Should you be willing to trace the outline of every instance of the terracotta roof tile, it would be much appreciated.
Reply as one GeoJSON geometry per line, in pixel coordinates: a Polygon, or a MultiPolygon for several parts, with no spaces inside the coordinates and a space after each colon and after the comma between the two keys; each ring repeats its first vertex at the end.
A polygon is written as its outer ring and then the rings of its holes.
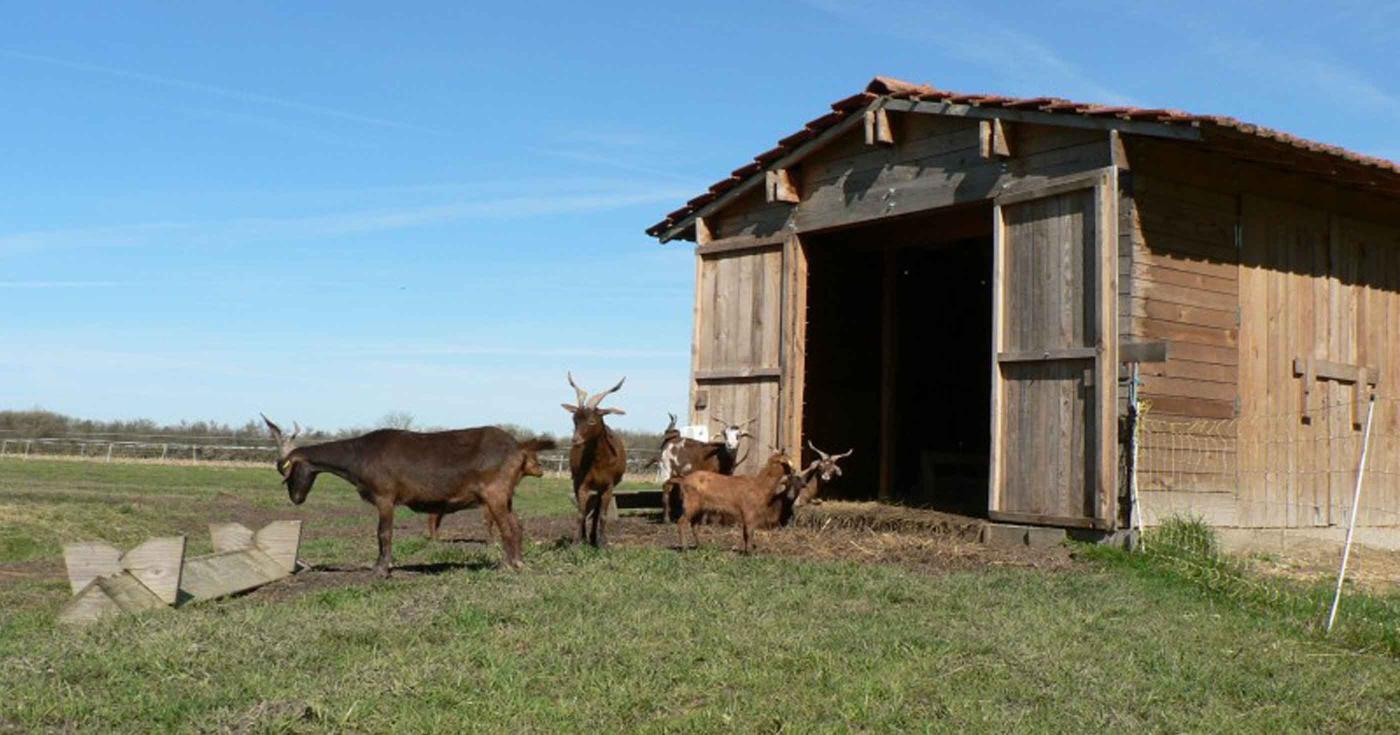
{"type": "Polygon", "coordinates": [[[1400,177],[1400,165],[1390,160],[1359,154],[1340,147],[1308,140],[1280,131],[1247,123],[1225,116],[1197,115],[1171,109],[1154,109],[1081,103],[1054,97],[1015,98],[997,95],[956,93],[888,77],[876,76],[864,91],[839,100],[831,105],[832,112],[812,120],[801,130],[780,140],[777,146],[756,156],[752,162],[735,170],[731,175],[648,229],[648,234],[659,236],[728,190],[761,173],[764,167],[785,156],[856,111],[882,97],[969,104],[991,109],[1001,108],[1016,110],[1032,109],[1050,113],[1122,118],[1126,120],[1148,120],[1173,125],[1212,126],[1281,143],[1304,150],[1329,155],[1352,164],[1379,170],[1400,177]]]}

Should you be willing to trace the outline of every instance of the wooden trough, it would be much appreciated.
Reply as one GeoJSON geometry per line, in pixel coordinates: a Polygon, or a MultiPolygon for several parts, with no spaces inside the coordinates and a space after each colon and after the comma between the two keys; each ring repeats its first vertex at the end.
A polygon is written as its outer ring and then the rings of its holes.
{"type": "Polygon", "coordinates": [[[274,521],[255,532],[238,523],[209,524],[214,554],[185,559],[186,541],[185,535],[151,539],[123,554],[116,547],[100,542],[83,542],[64,545],[64,555],[70,584],[75,596],[57,616],[62,623],[85,624],[116,613],[179,607],[192,602],[218,598],[256,588],[295,573],[301,536],[301,521],[274,521]]]}

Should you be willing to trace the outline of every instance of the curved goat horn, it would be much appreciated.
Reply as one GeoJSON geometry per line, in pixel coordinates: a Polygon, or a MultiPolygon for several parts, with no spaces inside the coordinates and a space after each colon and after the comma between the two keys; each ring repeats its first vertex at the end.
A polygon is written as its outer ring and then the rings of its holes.
{"type": "Polygon", "coordinates": [[[273,437],[280,438],[282,435],[282,431],[280,427],[269,419],[264,414],[260,412],[260,416],[264,421],[273,437]]]}
{"type": "Polygon", "coordinates": [[[596,409],[604,397],[621,389],[625,381],[625,376],[613,387],[595,395],[587,401],[587,407],[596,409]]]}
{"type": "Polygon", "coordinates": [[[296,439],[302,432],[302,428],[300,427],[298,422],[294,421],[294,430],[289,440],[290,441],[296,439]]]}
{"type": "Polygon", "coordinates": [[[853,455],[853,448],[842,454],[835,455],[832,459],[837,460],[853,455]]]}
{"type": "Polygon", "coordinates": [[[575,389],[577,396],[577,405],[581,407],[586,404],[588,397],[588,393],[577,385],[572,377],[571,370],[567,374],[569,385],[575,389]]]}
{"type": "Polygon", "coordinates": [[[813,442],[809,438],[808,444],[809,448],[816,452],[822,459],[827,459],[831,456],[816,447],[813,442]]]}

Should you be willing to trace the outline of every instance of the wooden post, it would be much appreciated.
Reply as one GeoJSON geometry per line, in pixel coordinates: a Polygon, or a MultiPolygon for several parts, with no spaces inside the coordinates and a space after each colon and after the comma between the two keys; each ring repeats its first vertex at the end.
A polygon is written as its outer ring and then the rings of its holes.
{"type": "Polygon", "coordinates": [[[106,462],[109,463],[112,461],[112,457],[114,446],[114,442],[109,442],[109,446],[106,455],[106,462]]]}
{"type": "Polygon", "coordinates": [[[864,114],[865,142],[870,145],[881,144],[890,145],[894,143],[887,110],[882,107],[877,109],[868,111],[864,114]]]}
{"type": "Polygon", "coordinates": [[[897,261],[898,251],[893,248],[886,248],[883,252],[883,275],[882,279],[880,413],[881,418],[878,498],[886,502],[892,499],[897,435],[895,403],[897,372],[897,261]]]}

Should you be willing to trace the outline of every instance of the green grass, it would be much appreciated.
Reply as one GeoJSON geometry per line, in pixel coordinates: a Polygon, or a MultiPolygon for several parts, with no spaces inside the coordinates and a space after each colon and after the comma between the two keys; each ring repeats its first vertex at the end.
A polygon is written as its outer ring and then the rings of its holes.
{"type": "Polygon", "coordinates": [[[1337,623],[1330,634],[1325,631],[1325,623],[1335,592],[1335,578],[1318,581],[1305,581],[1262,575],[1252,567],[1257,559],[1224,554],[1214,531],[1199,518],[1176,517],[1147,532],[1143,553],[1128,553],[1111,547],[1087,547],[1085,555],[1147,578],[1189,587],[1215,600],[1270,619],[1298,635],[1330,638],[1333,643],[1358,651],[1374,651],[1400,658],[1400,592],[1379,593],[1345,586],[1337,623]]]}
{"type": "MultiPolygon", "coordinates": [[[[0,580],[0,666],[0,730],[183,731],[783,732],[880,731],[1064,732],[1068,731],[1393,732],[1400,728],[1400,665],[1388,656],[1348,651],[1300,633],[1280,618],[1207,592],[1188,580],[1107,558],[1055,573],[1009,568],[931,576],[891,566],[737,555],[718,545],[682,554],[663,548],[616,548],[605,553],[539,541],[528,546],[524,573],[498,571],[496,549],[405,540],[399,560],[459,562],[468,566],[441,574],[348,585],[275,600],[259,594],[151,615],[124,617],[77,632],[53,627],[52,611],[67,598],[65,587],[18,593],[0,580]]],[[[366,565],[373,540],[360,533],[324,537],[316,561],[366,565]]],[[[141,469],[165,479],[132,478],[109,502],[131,502],[125,493],[181,486],[200,498],[199,482],[180,468],[141,469]]],[[[541,484],[535,513],[571,513],[566,494],[541,484]]],[[[106,483],[108,467],[88,464],[66,476],[96,488],[106,483]]],[[[0,500],[25,481],[20,470],[3,466],[0,500]]],[[[281,491],[255,473],[241,481],[250,492],[281,491]]],[[[329,488],[318,488],[307,503],[342,503],[329,488]]],[[[162,526],[137,503],[139,525],[162,526]]]]}

